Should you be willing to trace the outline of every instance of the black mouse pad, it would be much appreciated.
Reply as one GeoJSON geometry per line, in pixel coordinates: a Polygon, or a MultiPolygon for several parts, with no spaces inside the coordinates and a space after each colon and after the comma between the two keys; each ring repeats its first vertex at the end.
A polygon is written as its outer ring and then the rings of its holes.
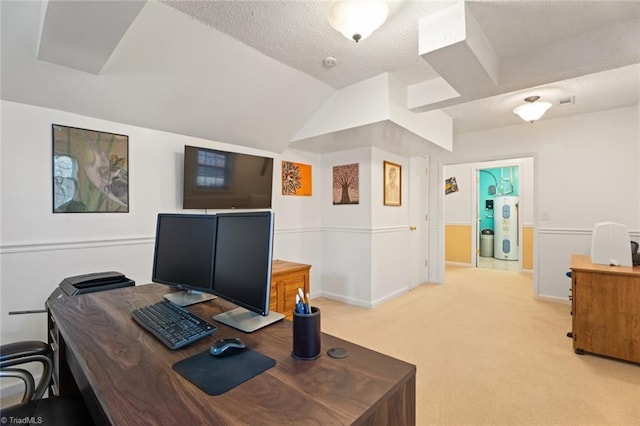
{"type": "Polygon", "coordinates": [[[214,357],[206,351],[173,364],[173,369],[209,395],[219,395],[276,365],[276,360],[248,348],[237,354],[220,358],[214,357]]]}

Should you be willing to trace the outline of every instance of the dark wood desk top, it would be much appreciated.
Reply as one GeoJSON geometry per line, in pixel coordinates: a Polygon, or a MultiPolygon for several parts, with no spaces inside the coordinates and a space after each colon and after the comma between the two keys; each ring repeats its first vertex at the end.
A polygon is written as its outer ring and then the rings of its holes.
{"type": "Polygon", "coordinates": [[[71,369],[83,393],[88,392],[102,411],[101,415],[112,424],[262,424],[305,423],[328,424],[376,423],[381,420],[380,413],[397,420],[396,424],[415,424],[415,366],[324,333],[322,337],[322,357],[313,361],[300,361],[291,357],[292,341],[292,323],[284,320],[253,333],[246,334],[210,320],[212,316],[235,306],[221,299],[190,306],[189,310],[218,326],[218,330],[211,336],[177,351],[170,350],[134,322],[130,314],[134,309],[157,302],[170,290],[164,285],[149,284],[75,296],[62,295],[46,303],[64,338],[68,353],[72,354],[71,369]],[[209,396],[172,369],[174,363],[209,349],[215,339],[239,336],[249,347],[276,360],[276,366],[219,396],[209,396]],[[335,346],[347,348],[351,355],[344,359],[334,359],[325,354],[328,349],[335,346]]]}

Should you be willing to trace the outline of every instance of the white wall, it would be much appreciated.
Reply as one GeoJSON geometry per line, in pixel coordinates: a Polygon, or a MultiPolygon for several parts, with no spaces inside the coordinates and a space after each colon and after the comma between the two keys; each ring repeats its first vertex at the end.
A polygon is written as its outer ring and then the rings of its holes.
{"type": "Polygon", "coordinates": [[[274,257],[311,265],[311,296],[323,295],[354,304],[371,307],[409,290],[408,220],[408,158],[370,147],[322,155],[291,149],[277,154],[112,122],[50,109],[3,101],[1,173],[0,280],[2,323],[0,339],[5,342],[23,339],[46,339],[45,315],[7,315],[9,311],[40,309],[48,296],[63,278],[88,272],[115,270],[123,272],[139,285],[150,282],[156,214],[160,212],[182,212],[182,158],[185,144],[274,157],[274,186],[273,209],[276,213],[274,257]],[[130,213],[113,213],[52,214],[51,187],[51,127],[53,123],[129,135],[130,213]],[[360,163],[360,202],[356,205],[332,205],[332,166],[351,163],[360,163]],[[313,195],[309,197],[283,196],[280,188],[281,160],[312,164],[313,195]],[[403,165],[403,206],[391,207],[382,205],[383,160],[403,165]]]}
{"type": "Polygon", "coordinates": [[[274,256],[281,259],[311,264],[311,292],[313,296],[323,295],[361,306],[375,306],[409,289],[408,215],[408,158],[370,147],[322,155],[291,149],[277,154],[112,122],[50,109],[3,101],[1,176],[0,281],[2,320],[1,341],[11,341],[28,338],[45,339],[45,315],[7,316],[8,311],[39,309],[64,277],[95,271],[116,270],[123,272],[139,285],[150,282],[156,213],[182,211],[182,158],[185,144],[274,157],[274,186],[273,209],[276,213],[274,256]],[[51,127],[53,123],[129,135],[130,213],[113,213],[53,214],[51,206],[51,127]],[[351,163],[360,163],[360,202],[356,205],[332,205],[332,166],[351,163]],[[283,196],[279,187],[282,159],[312,165],[313,197],[283,196]],[[403,205],[399,207],[382,206],[383,160],[401,164],[403,168],[403,205]]]}
{"type": "Polygon", "coordinates": [[[371,305],[374,306],[408,291],[410,284],[410,260],[415,260],[409,250],[409,206],[411,202],[420,202],[408,199],[409,189],[409,160],[402,156],[392,154],[377,148],[371,148],[371,173],[372,203],[370,207],[372,218],[371,275],[371,305]],[[401,165],[401,206],[384,206],[383,201],[384,189],[383,185],[384,173],[384,160],[401,165]]]}
{"type": "MultiPolygon", "coordinates": [[[[407,289],[404,274],[409,255],[405,236],[409,218],[405,207],[382,207],[382,160],[403,164],[403,181],[407,184],[408,159],[371,147],[320,155],[290,149],[280,155],[21,104],[2,101],[0,209],[0,280],[2,323],[0,338],[3,342],[27,338],[45,338],[45,323],[43,315],[7,316],[7,311],[42,308],[43,302],[63,277],[98,270],[119,269],[140,284],[150,281],[155,215],[159,212],[181,211],[182,150],[185,144],[196,145],[275,157],[273,207],[276,213],[275,257],[311,264],[311,288],[314,296],[324,295],[362,306],[374,306],[407,289]],[[129,135],[130,147],[130,214],[51,214],[51,127],[52,122],[129,135]],[[331,200],[332,166],[360,162],[360,205],[334,206],[331,200]],[[282,196],[279,189],[281,159],[313,165],[313,197],[282,196]]],[[[638,173],[640,150],[638,107],[634,107],[485,131],[456,135],[453,154],[437,147],[429,148],[428,224],[429,282],[443,282],[444,248],[443,165],[482,162],[500,158],[535,157],[535,202],[533,220],[536,226],[534,279],[540,296],[566,299],[568,284],[565,274],[571,253],[588,253],[591,228],[596,221],[611,220],[627,224],[635,238],[640,238],[640,180],[638,173]],[[538,212],[543,209],[550,210],[550,221],[540,222],[538,212]]]]}
{"type": "Polygon", "coordinates": [[[414,258],[409,251],[409,201],[409,159],[374,147],[367,147],[322,155],[324,185],[326,196],[322,203],[323,251],[322,294],[327,297],[360,306],[373,307],[408,291],[410,286],[410,263],[414,258]],[[360,199],[359,205],[333,205],[331,201],[332,173],[333,166],[359,163],[360,199]],[[402,206],[383,206],[383,161],[389,161],[402,165],[402,206]]]}
{"type": "Polygon", "coordinates": [[[120,270],[139,284],[150,283],[156,216],[158,212],[182,212],[182,157],[185,144],[274,157],[274,187],[273,206],[276,216],[274,255],[278,258],[312,264],[311,287],[314,294],[321,293],[320,272],[322,268],[320,226],[322,192],[318,191],[321,167],[319,155],[286,150],[282,155],[101,120],[60,111],[3,101],[0,105],[2,112],[0,171],[1,175],[0,240],[1,342],[25,339],[46,339],[46,323],[44,314],[7,316],[9,311],[41,309],[47,297],[64,277],[90,272],[109,270],[120,270]],[[130,213],[115,213],[52,214],[51,172],[52,156],[51,123],[129,135],[130,213]],[[313,180],[316,184],[313,197],[281,196],[280,185],[281,159],[311,164],[314,172],[313,180]]]}
{"type": "Polygon", "coordinates": [[[272,207],[276,214],[275,225],[274,258],[311,265],[310,276],[311,297],[316,297],[320,295],[322,290],[321,275],[322,267],[322,252],[321,205],[324,193],[321,183],[321,157],[317,154],[294,150],[286,150],[280,155],[275,155],[273,180],[273,196],[272,207]],[[281,183],[282,160],[312,165],[312,196],[282,196],[281,183]]]}
{"type": "Polygon", "coordinates": [[[444,218],[446,224],[463,225],[470,225],[474,217],[474,210],[471,201],[472,192],[476,185],[472,179],[471,165],[467,164],[457,164],[445,166],[443,172],[445,180],[455,176],[459,191],[444,195],[444,218]]]}
{"type": "Polygon", "coordinates": [[[334,299],[361,306],[370,306],[371,294],[371,228],[372,224],[371,205],[372,201],[371,180],[371,148],[360,148],[322,155],[322,186],[324,190],[322,203],[323,233],[322,250],[323,254],[322,289],[323,295],[334,299]],[[343,205],[332,205],[332,171],[334,166],[353,164],[359,163],[359,204],[343,205]]]}
{"type": "Polygon", "coordinates": [[[571,254],[588,254],[591,230],[594,223],[607,220],[626,224],[635,239],[640,235],[640,182],[638,178],[640,143],[639,108],[637,106],[551,120],[542,120],[534,123],[455,135],[453,154],[443,153],[440,158],[445,164],[459,164],[507,158],[534,157],[534,198],[533,221],[536,228],[534,239],[534,279],[539,296],[566,300],[569,283],[565,275],[568,269],[571,254]],[[549,212],[549,220],[541,221],[539,213],[544,210],[549,212]]]}

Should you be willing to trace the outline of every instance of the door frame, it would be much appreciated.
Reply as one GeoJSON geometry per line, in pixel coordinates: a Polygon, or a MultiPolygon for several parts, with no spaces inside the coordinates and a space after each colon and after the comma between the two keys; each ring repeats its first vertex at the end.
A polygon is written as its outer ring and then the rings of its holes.
{"type": "Polygon", "coordinates": [[[523,224],[521,211],[522,209],[522,193],[523,189],[522,178],[522,173],[523,159],[509,159],[474,163],[471,169],[472,177],[472,182],[475,182],[471,203],[473,207],[474,220],[472,220],[472,250],[475,268],[479,267],[480,245],[479,225],[481,208],[479,204],[480,178],[479,179],[480,171],[491,168],[517,167],[518,171],[518,206],[517,210],[518,220],[518,271],[522,272],[523,236],[523,224]]]}

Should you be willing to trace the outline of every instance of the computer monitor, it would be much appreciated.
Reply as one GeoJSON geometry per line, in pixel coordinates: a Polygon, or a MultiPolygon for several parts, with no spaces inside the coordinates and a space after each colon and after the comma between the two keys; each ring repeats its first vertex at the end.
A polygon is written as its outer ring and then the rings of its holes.
{"type": "Polygon", "coordinates": [[[226,213],[217,214],[217,224],[212,286],[212,293],[239,306],[240,307],[214,316],[215,320],[245,332],[251,332],[282,319],[285,315],[275,312],[269,312],[274,224],[274,213],[270,211],[254,211],[252,212],[226,213]]]}
{"type": "Polygon", "coordinates": [[[216,298],[211,292],[211,277],[213,264],[216,222],[216,215],[192,214],[175,214],[159,213],[157,219],[152,278],[153,282],[165,284],[182,290],[183,291],[166,294],[165,298],[181,306],[186,306],[216,298]]]}

